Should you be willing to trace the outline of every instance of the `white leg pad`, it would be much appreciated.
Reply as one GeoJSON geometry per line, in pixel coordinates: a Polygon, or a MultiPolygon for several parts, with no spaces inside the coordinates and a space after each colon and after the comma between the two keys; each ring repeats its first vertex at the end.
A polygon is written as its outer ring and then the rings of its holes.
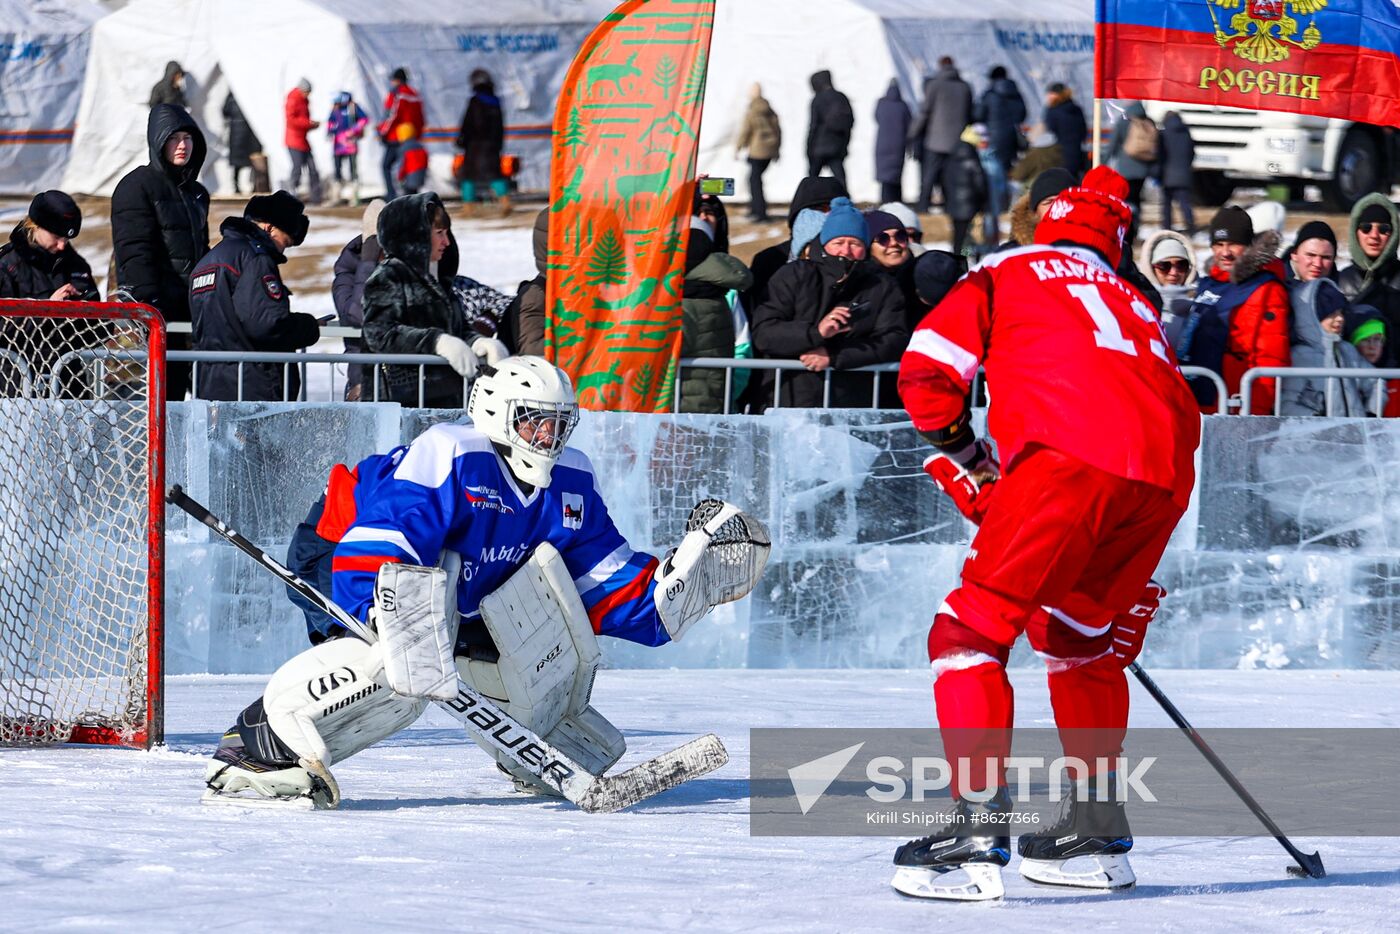
{"type": "Polygon", "coordinates": [[[317,645],[286,662],[273,676],[264,694],[264,705],[271,728],[300,758],[329,767],[412,724],[424,710],[427,700],[396,695],[387,685],[381,649],[352,638],[343,638],[317,645]]]}
{"type": "Polygon", "coordinates": [[[595,774],[602,774],[621,758],[626,749],[625,737],[606,719],[591,706],[580,713],[565,716],[545,738],[591,772],[595,774]]]}

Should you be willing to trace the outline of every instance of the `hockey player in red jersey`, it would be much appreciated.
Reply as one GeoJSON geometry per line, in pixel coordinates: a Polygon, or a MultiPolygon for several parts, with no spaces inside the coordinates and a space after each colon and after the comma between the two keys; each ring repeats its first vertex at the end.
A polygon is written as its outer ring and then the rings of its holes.
{"type": "Polygon", "coordinates": [[[1149,303],[1115,272],[1130,219],[1125,180],[1108,168],[1096,168],[1077,186],[1060,194],[1036,229],[1035,245],[994,254],[966,276],[920,323],[901,362],[899,389],[915,427],[938,449],[925,468],[978,528],[956,588],[938,609],[928,640],[938,719],[953,774],[956,813],[965,829],[909,842],[896,853],[895,888],[910,895],[968,901],[1001,896],[1001,868],[1010,861],[1010,801],[1001,764],[1009,752],[1014,699],[1004,666],[1021,632],[1047,662],[1050,697],[1067,755],[1088,762],[1060,825],[1020,837],[1021,872],[1034,881],[1114,889],[1135,881],[1125,855],[1133,843],[1111,775],[1093,783],[1094,761],[1119,755],[1129,712],[1125,668],[1136,656],[1162,590],[1149,580],[1189,499],[1200,429],[1198,410],[1149,303]],[[985,369],[991,405],[987,422],[995,453],[971,430],[968,391],[979,366],[985,369]]]}

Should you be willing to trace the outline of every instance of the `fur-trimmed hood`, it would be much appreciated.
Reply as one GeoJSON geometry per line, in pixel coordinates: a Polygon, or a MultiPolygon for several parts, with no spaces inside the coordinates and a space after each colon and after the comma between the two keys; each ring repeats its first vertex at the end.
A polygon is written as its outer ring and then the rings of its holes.
{"type": "MultiPolygon", "coordinates": [[[[1279,253],[1282,241],[1281,235],[1273,230],[1266,230],[1257,234],[1251,244],[1235,264],[1230,277],[1231,283],[1241,283],[1263,271],[1273,271],[1282,283],[1286,280],[1286,274],[1279,253]]],[[[1205,272],[1210,273],[1216,268],[1213,256],[1207,263],[1205,272]]]]}
{"type": "Polygon", "coordinates": [[[1148,238],[1142,245],[1137,258],[1137,269],[1151,282],[1160,286],[1151,265],[1151,257],[1158,244],[1166,240],[1175,240],[1183,246],[1191,265],[1187,278],[1182,288],[1193,291],[1199,278],[1195,251],[1191,242],[1184,234],[1170,230],[1162,230],[1148,238]]]}
{"type": "Polygon", "coordinates": [[[1029,191],[1021,195],[1011,207],[1010,212],[1010,228],[1011,238],[1021,245],[1031,245],[1034,241],[1034,234],[1037,221],[1030,200],[1029,191]]]}

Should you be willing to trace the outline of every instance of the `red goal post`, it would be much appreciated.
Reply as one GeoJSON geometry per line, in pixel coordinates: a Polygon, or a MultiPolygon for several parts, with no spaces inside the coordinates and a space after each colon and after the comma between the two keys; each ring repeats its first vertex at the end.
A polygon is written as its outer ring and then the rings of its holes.
{"type": "Polygon", "coordinates": [[[0,746],[88,743],[148,747],[163,741],[163,595],[166,324],[152,307],[135,304],[0,300],[0,589],[0,746]]]}

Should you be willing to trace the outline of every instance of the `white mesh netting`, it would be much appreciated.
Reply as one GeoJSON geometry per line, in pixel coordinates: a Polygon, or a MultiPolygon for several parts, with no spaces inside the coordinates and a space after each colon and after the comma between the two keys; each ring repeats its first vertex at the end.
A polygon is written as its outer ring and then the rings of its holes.
{"type": "Polygon", "coordinates": [[[48,315],[26,302],[0,303],[0,556],[0,746],[78,741],[147,745],[159,734],[158,693],[153,687],[151,631],[159,631],[151,599],[153,558],[151,473],[160,430],[152,431],[149,325],[138,310],[80,305],[85,318],[48,315]]]}

